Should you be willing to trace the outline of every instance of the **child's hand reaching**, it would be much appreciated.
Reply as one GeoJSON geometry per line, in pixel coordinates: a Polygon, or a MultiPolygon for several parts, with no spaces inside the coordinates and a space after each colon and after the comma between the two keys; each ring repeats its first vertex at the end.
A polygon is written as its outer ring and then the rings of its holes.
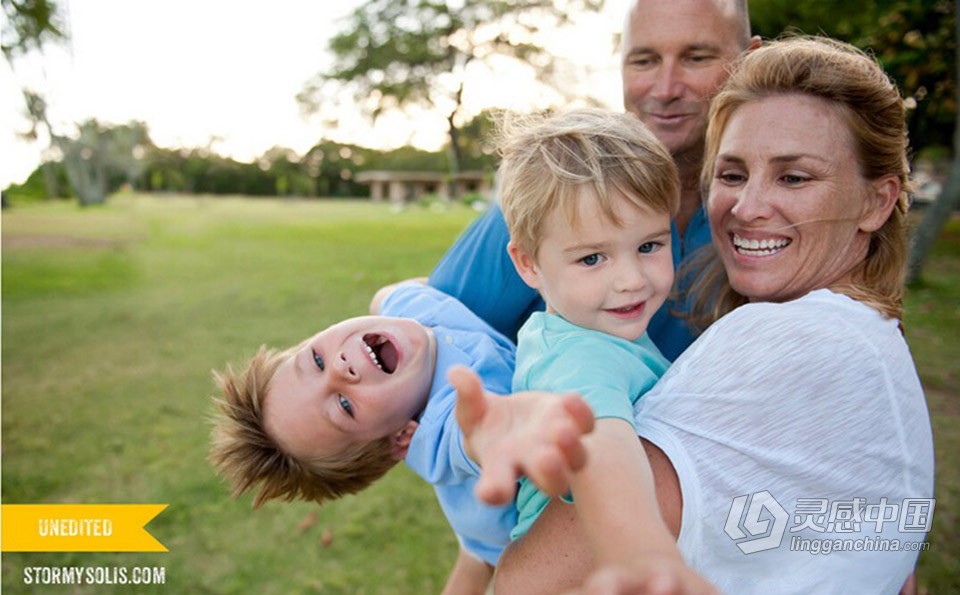
{"type": "Polygon", "coordinates": [[[637,568],[627,569],[615,567],[605,567],[591,574],[580,588],[567,592],[566,595],[718,595],[718,591],[683,563],[677,555],[676,556],[650,557],[637,561],[637,568]]]}
{"type": "Polygon", "coordinates": [[[476,495],[482,501],[496,505],[508,503],[514,495],[517,479],[525,474],[542,490],[553,497],[565,494],[569,489],[569,473],[579,470],[586,462],[586,452],[580,438],[593,429],[594,419],[589,406],[576,394],[557,395],[552,393],[536,392],[519,393],[508,398],[485,393],[477,375],[466,367],[454,367],[448,374],[448,379],[458,391],[456,410],[457,420],[464,437],[464,447],[468,455],[482,467],[482,474],[476,488],[476,495]]]}

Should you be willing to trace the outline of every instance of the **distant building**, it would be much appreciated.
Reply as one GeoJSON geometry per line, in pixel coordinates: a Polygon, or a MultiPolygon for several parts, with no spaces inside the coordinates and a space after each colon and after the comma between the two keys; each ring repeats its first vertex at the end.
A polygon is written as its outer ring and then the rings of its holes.
{"type": "Polygon", "coordinates": [[[372,201],[377,202],[387,200],[393,203],[403,203],[416,201],[427,195],[434,194],[445,200],[455,199],[465,194],[475,192],[489,195],[491,187],[489,174],[481,171],[462,172],[453,176],[438,172],[393,171],[379,170],[369,170],[356,173],[354,180],[361,184],[370,185],[371,189],[370,195],[372,201]]]}

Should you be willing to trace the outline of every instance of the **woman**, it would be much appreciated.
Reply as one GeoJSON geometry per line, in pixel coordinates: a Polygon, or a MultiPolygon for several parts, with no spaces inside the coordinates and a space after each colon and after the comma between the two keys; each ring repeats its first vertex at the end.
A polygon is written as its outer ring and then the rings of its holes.
{"type": "MultiPolygon", "coordinates": [[[[596,564],[615,564],[636,593],[663,579],[684,593],[705,589],[690,569],[727,593],[896,593],[916,561],[916,551],[882,551],[922,542],[932,508],[933,454],[929,420],[922,390],[900,327],[905,256],[908,173],[903,100],[877,64],[852,46],[824,39],[798,38],[771,43],[744,58],[714,101],[706,140],[703,182],[710,190],[707,207],[718,260],[695,290],[703,303],[698,312],[718,318],[637,405],[637,427],[651,464],[647,474],[666,528],[678,541],[664,550],[653,502],[618,503],[613,493],[607,511],[580,511],[556,499],[525,537],[511,546],[498,567],[497,588],[504,593],[556,591],[580,583],[596,564]]],[[[554,486],[565,481],[552,459],[526,443],[505,458],[503,437],[528,441],[558,434],[519,410],[537,399],[476,400],[465,389],[461,419],[473,452],[493,479],[516,467],[554,486]],[[493,407],[511,407],[518,434],[494,428],[493,407]]],[[[578,463],[577,451],[562,439],[561,456],[578,463]]],[[[489,493],[502,493],[492,478],[483,488],[489,493]]]]}

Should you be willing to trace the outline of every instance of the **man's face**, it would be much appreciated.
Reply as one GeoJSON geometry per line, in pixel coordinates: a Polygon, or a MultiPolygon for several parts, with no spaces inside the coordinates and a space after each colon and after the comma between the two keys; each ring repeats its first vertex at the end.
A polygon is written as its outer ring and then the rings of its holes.
{"type": "Polygon", "coordinates": [[[728,75],[727,67],[742,51],[742,35],[733,5],[716,0],[638,0],[630,14],[623,41],[624,48],[622,70],[625,109],[639,117],[675,157],[694,152],[699,159],[706,128],[710,101],[728,75]]]}

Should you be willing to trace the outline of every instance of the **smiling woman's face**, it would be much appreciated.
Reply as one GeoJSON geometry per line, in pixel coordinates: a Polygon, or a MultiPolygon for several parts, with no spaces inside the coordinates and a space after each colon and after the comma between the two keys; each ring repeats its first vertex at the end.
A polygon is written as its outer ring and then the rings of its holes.
{"type": "Polygon", "coordinates": [[[851,135],[841,114],[827,100],[796,94],[773,96],[747,103],[734,110],[722,135],[710,186],[708,210],[714,242],[734,290],[752,301],[783,301],[800,297],[811,291],[850,281],[852,271],[865,259],[870,237],[863,224],[874,188],[860,173],[851,135]]]}

